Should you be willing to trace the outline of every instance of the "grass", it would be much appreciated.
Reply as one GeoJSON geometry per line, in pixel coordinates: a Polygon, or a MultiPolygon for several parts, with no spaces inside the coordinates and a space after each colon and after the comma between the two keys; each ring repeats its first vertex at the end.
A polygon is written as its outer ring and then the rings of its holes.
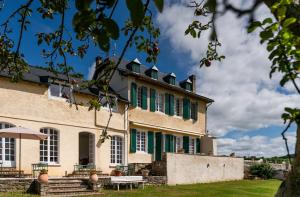
{"type": "MultiPolygon", "coordinates": [[[[111,197],[133,197],[137,196],[142,197],[181,197],[191,197],[195,196],[214,197],[272,197],[276,192],[281,182],[277,180],[243,180],[241,181],[235,181],[214,183],[204,184],[184,185],[170,186],[150,187],[146,187],[144,190],[140,189],[134,189],[133,191],[127,190],[115,191],[117,190],[103,190],[104,196],[111,197]]],[[[34,195],[27,195],[20,193],[0,193],[0,197],[37,197],[34,195]]],[[[97,195],[92,196],[96,197],[97,195]]]]}

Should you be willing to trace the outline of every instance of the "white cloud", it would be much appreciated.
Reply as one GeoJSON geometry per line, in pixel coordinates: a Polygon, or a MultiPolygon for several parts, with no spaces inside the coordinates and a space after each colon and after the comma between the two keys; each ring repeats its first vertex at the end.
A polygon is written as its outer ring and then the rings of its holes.
{"type": "Polygon", "coordinates": [[[96,65],[95,61],[89,68],[88,73],[88,80],[91,80],[95,71],[96,65]]]}
{"type": "MultiPolygon", "coordinates": [[[[219,155],[228,155],[233,152],[239,156],[264,156],[266,157],[282,155],[286,155],[287,151],[282,137],[278,137],[270,138],[266,136],[255,136],[251,137],[247,136],[242,137],[237,139],[228,138],[224,138],[218,139],[218,145],[219,155]]],[[[291,155],[294,152],[295,144],[296,139],[295,132],[287,132],[286,135],[288,142],[291,155]]]]}
{"type": "MultiPolygon", "coordinates": [[[[209,68],[199,69],[198,63],[207,47],[206,35],[199,40],[194,39],[188,36],[184,36],[184,31],[194,18],[192,10],[179,3],[166,6],[163,13],[157,16],[157,20],[162,32],[162,38],[169,40],[175,53],[189,53],[185,57],[187,62],[193,62],[188,72],[197,74],[197,86],[199,94],[212,98],[216,102],[209,108],[208,119],[208,128],[213,135],[219,136],[223,136],[230,131],[247,131],[255,129],[267,127],[273,125],[282,125],[281,115],[285,106],[294,107],[299,106],[299,95],[296,94],[288,84],[288,95],[277,91],[280,77],[280,74],[275,75],[272,80],[269,79],[270,63],[268,59],[268,53],[263,45],[260,45],[258,34],[247,34],[245,26],[246,26],[245,19],[238,19],[233,13],[228,13],[218,19],[217,24],[219,39],[223,43],[219,53],[226,55],[226,59],[220,63],[216,62],[209,68]]],[[[265,7],[261,7],[257,12],[259,18],[267,16],[269,12],[265,7]]]]}

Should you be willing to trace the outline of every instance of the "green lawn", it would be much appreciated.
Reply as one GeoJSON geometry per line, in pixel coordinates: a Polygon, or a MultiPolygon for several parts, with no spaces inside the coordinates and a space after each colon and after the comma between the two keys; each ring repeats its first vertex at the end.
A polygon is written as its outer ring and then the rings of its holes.
{"type": "MultiPolygon", "coordinates": [[[[114,190],[104,190],[103,193],[108,197],[136,197],[134,196],[143,197],[155,197],[153,196],[162,197],[191,197],[195,196],[210,197],[273,197],[278,188],[281,182],[277,180],[244,180],[242,181],[236,181],[216,183],[188,185],[170,186],[150,187],[146,187],[144,190],[140,189],[134,189],[133,191],[127,190],[116,191],[114,190]]],[[[0,197],[30,197],[35,195],[26,195],[19,193],[0,193],[0,197]]]]}

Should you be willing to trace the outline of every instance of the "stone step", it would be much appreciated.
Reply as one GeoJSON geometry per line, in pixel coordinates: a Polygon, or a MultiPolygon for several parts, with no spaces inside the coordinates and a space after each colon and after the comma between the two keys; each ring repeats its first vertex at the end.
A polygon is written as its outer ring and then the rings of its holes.
{"type": "Polygon", "coordinates": [[[82,188],[78,188],[74,187],[76,188],[49,188],[47,192],[48,193],[70,193],[74,192],[72,193],[77,192],[89,192],[93,190],[87,188],[87,187],[82,188]]]}
{"type": "Polygon", "coordinates": [[[62,180],[50,181],[49,179],[48,183],[49,185],[54,184],[76,184],[74,183],[80,184],[84,182],[83,180],[62,180]]]}
{"type": "Polygon", "coordinates": [[[52,188],[50,189],[55,188],[87,188],[87,185],[82,183],[83,184],[77,183],[73,184],[49,184],[49,188],[52,188]]]}
{"type": "Polygon", "coordinates": [[[98,196],[102,196],[103,194],[104,193],[92,192],[78,192],[75,194],[66,193],[54,194],[50,194],[46,196],[49,197],[66,197],[81,196],[93,196],[97,195],[98,196]]]}
{"type": "Polygon", "coordinates": [[[58,195],[73,194],[73,196],[75,196],[79,193],[86,193],[84,194],[92,193],[96,193],[92,190],[88,189],[84,188],[85,189],[78,188],[80,189],[68,189],[52,190],[52,189],[47,191],[47,196],[50,195],[58,195]]]}

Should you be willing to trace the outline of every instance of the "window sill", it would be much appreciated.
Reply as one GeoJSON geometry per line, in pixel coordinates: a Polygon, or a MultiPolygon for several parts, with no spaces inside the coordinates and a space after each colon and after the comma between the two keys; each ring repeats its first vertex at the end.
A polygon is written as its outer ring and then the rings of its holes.
{"type": "Polygon", "coordinates": [[[61,164],[48,163],[44,163],[42,164],[47,164],[49,168],[50,167],[61,167],[61,164]]]}
{"type": "Polygon", "coordinates": [[[114,164],[110,163],[109,166],[109,168],[116,168],[117,166],[121,166],[125,164],[120,163],[118,164],[114,164]]]}
{"type": "Polygon", "coordinates": [[[68,99],[60,97],[52,96],[51,95],[48,97],[50,100],[54,100],[67,102],[68,99]]]}
{"type": "Polygon", "coordinates": [[[135,155],[136,154],[142,154],[140,155],[150,154],[148,152],[144,151],[136,151],[135,155]]]}

